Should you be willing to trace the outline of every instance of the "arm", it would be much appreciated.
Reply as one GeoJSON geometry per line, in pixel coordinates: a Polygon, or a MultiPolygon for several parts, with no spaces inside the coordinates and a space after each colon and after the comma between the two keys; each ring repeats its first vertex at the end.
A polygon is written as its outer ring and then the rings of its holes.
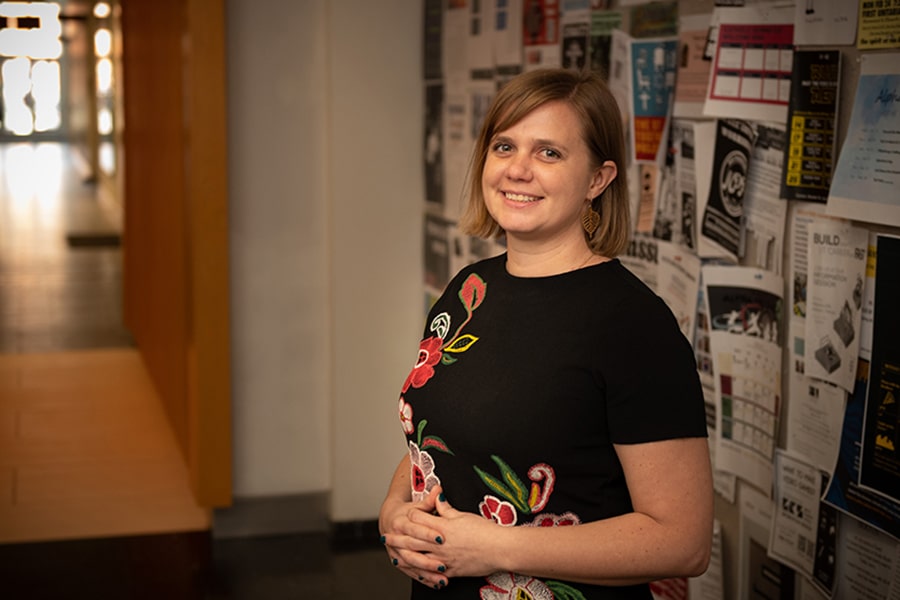
{"type": "Polygon", "coordinates": [[[379,529],[382,534],[382,539],[392,563],[410,577],[426,585],[438,587],[446,584],[447,577],[440,572],[441,562],[427,554],[440,546],[437,539],[441,536],[440,532],[426,525],[415,523],[413,519],[416,513],[429,514],[435,510],[436,492],[431,494],[421,502],[416,503],[412,502],[410,480],[410,457],[406,454],[399,464],[393,476],[385,499],[382,504],[379,515],[379,529]]]}
{"type": "Polygon", "coordinates": [[[422,513],[412,516],[413,520],[441,531],[445,543],[433,551],[433,557],[445,564],[449,576],[483,576],[498,571],[510,571],[537,577],[559,579],[603,585],[625,585],[678,576],[694,576],[706,571],[711,547],[713,511],[712,479],[706,438],[686,438],[615,447],[625,473],[634,511],[617,517],[570,527],[502,527],[472,514],[456,511],[445,502],[437,501],[438,516],[422,513]]]}

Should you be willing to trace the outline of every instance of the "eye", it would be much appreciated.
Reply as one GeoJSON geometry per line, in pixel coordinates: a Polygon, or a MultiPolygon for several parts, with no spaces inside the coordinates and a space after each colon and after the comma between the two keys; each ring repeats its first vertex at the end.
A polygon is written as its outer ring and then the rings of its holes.
{"type": "Polygon", "coordinates": [[[492,151],[500,153],[507,153],[512,150],[512,146],[510,143],[503,141],[497,141],[492,146],[492,151]]]}
{"type": "Polygon", "coordinates": [[[544,148],[540,151],[542,156],[548,159],[555,160],[561,159],[562,155],[557,151],[552,148],[544,148]]]}

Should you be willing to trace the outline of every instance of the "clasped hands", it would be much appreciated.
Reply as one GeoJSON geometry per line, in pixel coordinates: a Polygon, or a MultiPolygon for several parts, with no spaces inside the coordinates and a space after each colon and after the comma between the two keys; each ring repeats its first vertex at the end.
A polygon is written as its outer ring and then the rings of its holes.
{"type": "Polygon", "coordinates": [[[486,546],[500,527],[492,521],[473,514],[456,510],[447,501],[440,486],[435,486],[425,498],[418,502],[386,501],[382,508],[380,518],[381,541],[385,546],[392,564],[414,580],[439,590],[447,585],[451,576],[486,576],[498,570],[486,546]]]}

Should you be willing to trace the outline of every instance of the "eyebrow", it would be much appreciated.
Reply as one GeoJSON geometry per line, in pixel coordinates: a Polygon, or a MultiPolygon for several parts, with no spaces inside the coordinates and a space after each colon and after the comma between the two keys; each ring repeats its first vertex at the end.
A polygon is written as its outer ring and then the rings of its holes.
{"type": "MultiPolygon", "coordinates": [[[[568,148],[560,142],[554,140],[543,138],[539,138],[532,141],[533,145],[540,146],[551,146],[559,150],[564,153],[568,153],[568,148]]],[[[513,141],[511,137],[504,135],[496,135],[491,143],[504,142],[511,142],[513,141]]]]}

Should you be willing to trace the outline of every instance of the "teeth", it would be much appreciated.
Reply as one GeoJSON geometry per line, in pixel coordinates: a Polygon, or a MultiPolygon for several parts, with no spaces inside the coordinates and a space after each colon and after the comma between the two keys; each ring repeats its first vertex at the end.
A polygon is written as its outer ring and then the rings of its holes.
{"type": "Polygon", "coordinates": [[[511,200],[521,202],[533,202],[539,200],[539,198],[535,197],[518,194],[509,193],[505,193],[506,197],[511,200]]]}

